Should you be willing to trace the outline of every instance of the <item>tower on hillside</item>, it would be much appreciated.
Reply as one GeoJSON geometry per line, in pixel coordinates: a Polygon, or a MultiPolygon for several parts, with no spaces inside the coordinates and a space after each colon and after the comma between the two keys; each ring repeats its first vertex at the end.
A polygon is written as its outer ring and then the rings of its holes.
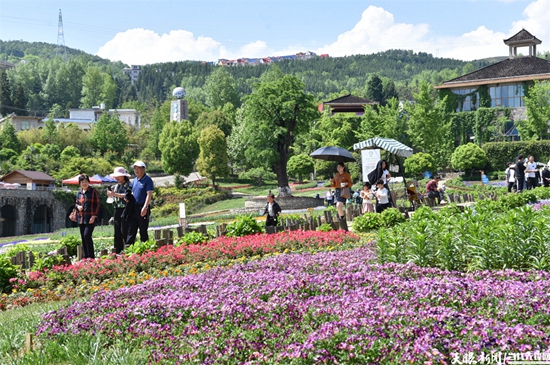
{"type": "Polygon", "coordinates": [[[61,54],[65,61],[66,63],[67,61],[67,56],[64,38],[63,24],[62,19],[62,13],[60,8],[59,12],[58,29],[57,45],[56,52],[56,56],[61,54]]]}

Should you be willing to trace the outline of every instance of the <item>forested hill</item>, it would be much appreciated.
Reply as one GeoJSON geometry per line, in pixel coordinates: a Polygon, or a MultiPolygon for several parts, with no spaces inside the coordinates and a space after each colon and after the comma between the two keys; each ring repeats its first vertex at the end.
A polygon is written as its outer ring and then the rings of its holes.
{"type": "MultiPolygon", "coordinates": [[[[285,74],[292,74],[304,81],[306,90],[321,99],[348,92],[360,95],[364,94],[365,86],[370,76],[376,74],[386,81],[390,80],[394,82],[400,98],[411,99],[411,94],[420,80],[435,84],[491,64],[491,60],[483,60],[468,62],[454,59],[438,58],[423,52],[416,53],[409,50],[390,50],[368,55],[357,55],[345,57],[314,58],[306,61],[300,60],[286,60],[276,63],[285,74]]],[[[187,89],[189,97],[201,100],[203,96],[201,90],[207,78],[216,66],[206,62],[189,61],[169,62],[142,66],[142,72],[136,86],[136,91],[141,101],[162,100],[168,98],[173,87],[182,86],[187,89]]],[[[43,60],[54,59],[57,45],[40,42],[0,41],[0,59],[15,62],[24,58],[38,57],[43,60]]],[[[264,65],[257,66],[227,67],[228,71],[233,75],[241,94],[250,94],[252,86],[266,69],[272,66],[264,65]]],[[[114,62],[67,47],[68,58],[88,57],[91,62],[104,66],[111,74],[121,74],[124,65],[120,62],[114,62]]]]}
{"type": "MultiPolygon", "coordinates": [[[[14,62],[14,63],[26,58],[35,56],[44,59],[52,59],[56,57],[56,53],[57,45],[43,42],[29,42],[16,40],[14,41],[4,41],[0,39],[0,60],[14,62]]],[[[83,51],[72,48],[66,47],[67,57],[84,56],[89,57],[90,61],[100,64],[107,65],[112,63],[108,60],[97,56],[91,55],[83,51]]],[[[121,64],[119,61],[117,64],[121,64]]]]}
{"type": "MultiPolygon", "coordinates": [[[[321,98],[344,91],[355,92],[364,89],[368,78],[375,73],[384,78],[393,80],[401,91],[409,84],[413,82],[417,76],[422,75],[422,79],[432,83],[437,83],[492,64],[486,60],[467,62],[460,60],[434,57],[430,54],[403,50],[389,50],[384,52],[368,55],[357,55],[345,57],[323,58],[318,57],[306,61],[298,60],[284,60],[275,64],[286,74],[293,74],[304,81],[307,91],[312,93],[321,98]]],[[[207,63],[193,62],[171,62],[144,66],[138,85],[138,89],[145,98],[155,97],[161,99],[169,92],[172,85],[182,86],[189,90],[202,87],[206,78],[216,66],[207,63]]],[[[251,91],[251,86],[270,65],[249,66],[226,67],[235,79],[241,93],[248,95],[251,91]]]]}

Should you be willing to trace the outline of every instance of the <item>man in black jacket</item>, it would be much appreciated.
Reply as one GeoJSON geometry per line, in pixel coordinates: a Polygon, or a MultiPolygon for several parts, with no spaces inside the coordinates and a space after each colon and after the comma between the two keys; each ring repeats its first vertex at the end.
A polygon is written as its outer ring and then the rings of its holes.
{"type": "Polygon", "coordinates": [[[524,164],[524,159],[523,155],[519,155],[516,164],[516,172],[517,188],[517,192],[521,192],[524,190],[525,178],[525,170],[526,168],[524,164]]]}

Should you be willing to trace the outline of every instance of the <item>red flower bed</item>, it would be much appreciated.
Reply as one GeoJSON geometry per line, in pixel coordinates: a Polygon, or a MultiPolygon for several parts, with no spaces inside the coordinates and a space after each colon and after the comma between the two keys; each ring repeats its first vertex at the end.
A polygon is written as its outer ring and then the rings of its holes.
{"type": "Polygon", "coordinates": [[[286,251],[299,251],[329,247],[359,241],[359,236],[342,231],[321,232],[311,231],[295,231],[276,234],[260,234],[241,237],[220,237],[204,244],[193,244],[186,246],[165,246],[156,251],[149,251],[139,255],[112,255],[106,258],[83,260],[67,266],[56,266],[44,273],[38,272],[32,272],[26,275],[25,279],[17,289],[22,290],[41,287],[54,288],[60,284],[73,283],[77,284],[83,280],[101,282],[116,276],[131,272],[140,272],[155,269],[164,269],[186,264],[244,257],[269,254],[286,251]]]}

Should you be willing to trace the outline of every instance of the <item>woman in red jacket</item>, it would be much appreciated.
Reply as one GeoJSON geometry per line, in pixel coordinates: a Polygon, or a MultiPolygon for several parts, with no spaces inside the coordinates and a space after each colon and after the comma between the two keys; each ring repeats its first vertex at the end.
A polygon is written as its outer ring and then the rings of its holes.
{"type": "Polygon", "coordinates": [[[84,174],[79,176],[79,181],[80,189],[77,194],[75,207],[78,212],[78,217],[77,222],[79,225],[83,248],[83,258],[95,258],[94,247],[92,237],[93,231],[97,222],[100,208],[100,201],[98,192],[90,184],[89,176],[84,174]]]}

